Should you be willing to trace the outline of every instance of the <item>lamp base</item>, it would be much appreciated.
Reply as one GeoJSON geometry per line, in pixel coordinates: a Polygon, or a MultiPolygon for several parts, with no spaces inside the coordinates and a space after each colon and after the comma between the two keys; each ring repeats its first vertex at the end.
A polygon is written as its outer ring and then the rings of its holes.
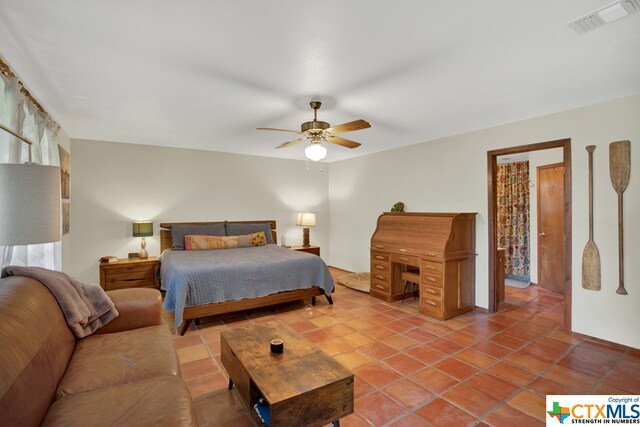
{"type": "Polygon", "coordinates": [[[303,247],[309,247],[310,245],[310,232],[309,228],[303,228],[303,247]]]}
{"type": "Polygon", "coordinates": [[[144,259],[148,258],[148,253],[146,249],[146,242],[144,236],[141,241],[141,249],[139,253],[139,257],[140,259],[144,259]]]}

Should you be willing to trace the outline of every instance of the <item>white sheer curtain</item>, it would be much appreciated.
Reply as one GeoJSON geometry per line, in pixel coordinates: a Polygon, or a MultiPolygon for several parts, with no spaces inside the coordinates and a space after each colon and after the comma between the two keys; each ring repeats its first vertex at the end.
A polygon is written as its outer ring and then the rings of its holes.
{"type": "MultiPolygon", "coordinates": [[[[19,91],[18,81],[16,78],[6,77],[0,73],[0,81],[2,85],[0,92],[0,122],[11,129],[16,130],[21,128],[21,123],[19,126],[19,110],[18,106],[21,102],[23,96],[19,91]]],[[[6,132],[0,130],[0,162],[5,163],[19,163],[21,159],[21,154],[23,142],[6,132]]]]}
{"type": "MultiPolygon", "coordinates": [[[[38,164],[59,166],[59,158],[56,138],[58,130],[45,114],[41,113],[19,90],[18,79],[0,74],[0,123],[19,133],[33,142],[31,149],[32,157],[31,161],[38,164]]],[[[0,268],[8,265],[37,266],[57,270],[61,270],[61,242],[19,246],[0,246],[0,268]]],[[[17,138],[0,129],[0,163],[24,163],[29,161],[29,146],[17,138]]],[[[3,200],[0,203],[11,203],[3,200]]]]}

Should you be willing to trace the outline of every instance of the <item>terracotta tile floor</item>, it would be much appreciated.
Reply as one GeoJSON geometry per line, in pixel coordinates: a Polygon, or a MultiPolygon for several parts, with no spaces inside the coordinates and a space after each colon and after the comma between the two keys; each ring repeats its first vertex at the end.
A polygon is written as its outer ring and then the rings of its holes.
{"type": "MultiPolygon", "coordinates": [[[[460,426],[469,425],[514,426],[543,425],[545,418],[545,394],[637,394],[640,390],[640,351],[615,348],[564,333],[562,327],[564,304],[563,297],[535,286],[521,289],[507,287],[505,304],[499,314],[491,315],[478,311],[442,323],[419,314],[416,300],[408,299],[404,302],[386,303],[338,285],[332,307],[321,297],[315,307],[303,302],[280,305],[273,311],[268,309],[207,319],[198,326],[192,326],[185,336],[174,336],[183,376],[191,392],[200,426],[256,426],[235,391],[227,391],[228,376],[220,361],[220,331],[263,321],[276,319],[307,338],[355,373],[355,413],[341,420],[341,426],[460,426]]],[[[172,313],[164,313],[167,323],[172,323],[172,313]]]]}

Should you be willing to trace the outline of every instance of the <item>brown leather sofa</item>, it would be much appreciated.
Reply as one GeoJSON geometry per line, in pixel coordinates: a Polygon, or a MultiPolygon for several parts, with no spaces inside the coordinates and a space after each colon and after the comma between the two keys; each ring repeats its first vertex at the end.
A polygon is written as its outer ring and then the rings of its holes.
{"type": "Polygon", "coordinates": [[[189,392],[180,376],[175,346],[168,329],[162,325],[160,292],[150,289],[126,289],[107,292],[121,315],[89,337],[77,340],[69,329],[54,297],[42,283],[26,277],[14,276],[0,280],[0,425],[21,426],[51,425],[62,426],[191,426],[196,424],[189,392]]]}

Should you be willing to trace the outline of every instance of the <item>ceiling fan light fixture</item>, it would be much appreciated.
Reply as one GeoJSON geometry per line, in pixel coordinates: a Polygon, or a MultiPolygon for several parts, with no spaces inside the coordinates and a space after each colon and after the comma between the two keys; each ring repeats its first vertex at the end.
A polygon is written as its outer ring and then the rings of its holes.
{"type": "MultiPolygon", "coordinates": [[[[296,133],[303,136],[294,140],[283,143],[274,148],[278,149],[288,147],[306,140],[312,144],[305,149],[305,158],[315,161],[323,160],[327,154],[327,149],[320,144],[323,142],[330,143],[351,149],[359,147],[362,144],[336,135],[370,128],[371,126],[367,121],[360,119],[338,125],[333,127],[327,122],[317,120],[317,111],[320,107],[321,101],[312,101],[310,104],[314,111],[314,120],[302,123],[300,132],[292,130],[273,128],[258,128],[258,130],[280,131],[296,133]]],[[[625,0],[628,1],[636,1],[640,2],[640,0],[625,0]]]]}
{"type": "Polygon", "coordinates": [[[305,149],[305,157],[310,160],[315,161],[319,161],[325,158],[327,154],[327,149],[319,143],[313,143],[306,148],[305,149]]]}

